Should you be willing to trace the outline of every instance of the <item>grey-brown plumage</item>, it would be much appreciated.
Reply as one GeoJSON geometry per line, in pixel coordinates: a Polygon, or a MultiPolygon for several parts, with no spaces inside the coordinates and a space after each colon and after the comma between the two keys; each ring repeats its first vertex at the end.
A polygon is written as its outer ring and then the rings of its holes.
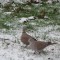
{"type": "Polygon", "coordinates": [[[41,52],[44,48],[50,45],[57,44],[55,43],[48,42],[40,41],[34,41],[34,40],[30,38],[28,42],[30,43],[28,46],[29,48],[37,52],[41,52]]]}
{"type": "Polygon", "coordinates": [[[34,40],[35,42],[36,40],[36,39],[26,33],[26,27],[23,27],[23,31],[21,36],[21,40],[24,44],[29,45],[29,42],[28,41],[30,38],[34,40]]]}

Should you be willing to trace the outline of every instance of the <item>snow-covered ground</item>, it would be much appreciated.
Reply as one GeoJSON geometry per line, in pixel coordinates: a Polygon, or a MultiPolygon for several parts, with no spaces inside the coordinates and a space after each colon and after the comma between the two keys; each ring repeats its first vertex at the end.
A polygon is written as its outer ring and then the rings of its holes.
{"type": "MultiPolygon", "coordinates": [[[[37,22],[33,22],[39,20],[40,21],[44,21],[42,22],[50,23],[43,20],[45,19],[34,19],[34,16],[29,16],[31,17],[21,17],[23,18],[19,17],[20,18],[14,17],[12,20],[14,21],[10,22],[8,20],[3,24],[12,28],[9,29],[11,30],[1,29],[0,30],[0,60],[60,60],[60,25],[51,25],[40,27],[37,26],[36,28],[35,26],[39,24],[37,22]],[[21,42],[20,38],[22,31],[22,26],[19,25],[23,25],[24,21],[25,23],[26,21],[30,23],[27,23],[33,26],[34,26],[36,30],[34,31],[28,31],[27,33],[35,38],[40,41],[41,40],[47,41],[56,42],[57,44],[49,46],[44,49],[45,53],[41,52],[40,54],[35,54],[33,53],[35,52],[30,49],[22,47],[23,46],[25,45],[21,42]]],[[[3,13],[2,16],[3,19],[5,16],[10,16],[12,12],[3,12],[2,11],[4,10],[1,8],[0,9],[0,14],[1,12],[3,13]]],[[[8,2],[8,0],[2,0],[0,0],[0,2],[4,4],[5,2],[6,4],[6,1],[8,2]]],[[[20,1],[20,3],[22,3],[24,2],[21,2],[22,0],[14,0],[18,3],[20,1]]],[[[31,9],[31,7],[27,6],[30,8],[25,7],[25,9],[28,8],[26,9],[31,9]]],[[[46,16],[43,18],[47,19],[50,17],[46,16]]],[[[38,4],[34,5],[37,7],[38,4]]],[[[60,17],[60,15],[58,16],[56,17],[60,17]]],[[[51,4],[51,1],[47,1],[50,2],[51,4]]],[[[23,1],[27,1],[25,0],[23,0],[23,1]]],[[[52,19],[51,22],[53,21],[52,19]]]]}
{"type": "Polygon", "coordinates": [[[22,28],[21,28],[17,30],[8,30],[0,29],[0,60],[60,60],[60,31],[59,30],[60,26],[56,25],[56,26],[49,25],[51,26],[41,27],[36,30],[38,31],[30,32],[32,31],[27,32],[28,34],[34,37],[39,37],[36,39],[41,40],[43,40],[45,36],[45,40],[43,41],[47,41],[51,40],[53,42],[57,42],[58,44],[51,46],[53,45],[46,47],[48,48],[43,49],[46,51],[45,54],[41,52],[40,54],[32,54],[35,52],[30,49],[26,49],[28,48],[20,47],[23,45],[20,40],[20,37],[22,32],[22,28]]]}

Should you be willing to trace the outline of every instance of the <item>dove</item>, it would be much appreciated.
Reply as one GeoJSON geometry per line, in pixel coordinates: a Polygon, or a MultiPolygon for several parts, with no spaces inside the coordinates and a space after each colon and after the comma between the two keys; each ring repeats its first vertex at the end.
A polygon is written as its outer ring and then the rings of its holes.
{"type": "Polygon", "coordinates": [[[43,51],[43,49],[50,45],[57,44],[57,43],[48,42],[40,41],[33,41],[35,40],[30,38],[28,41],[29,43],[28,48],[29,48],[35,51],[36,52],[41,53],[39,52],[43,51]]]}
{"type": "Polygon", "coordinates": [[[29,42],[28,41],[30,38],[34,40],[35,41],[37,41],[35,38],[26,33],[26,29],[28,28],[24,27],[23,26],[23,31],[21,37],[21,42],[25,44],[25,45],[29,45],[29,42]]]}

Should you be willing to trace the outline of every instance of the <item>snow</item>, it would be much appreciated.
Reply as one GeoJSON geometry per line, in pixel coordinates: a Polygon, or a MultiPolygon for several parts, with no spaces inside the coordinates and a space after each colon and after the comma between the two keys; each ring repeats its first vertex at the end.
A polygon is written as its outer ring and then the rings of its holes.
{"type": "Polygon", "coordinates": [[[33,20],[34,18],[34,16],[31,16],[27,18],[23,17],[19,19],[19,22],[22,23],[25,21],[33,20]]]}
{"type": "Polygon", "coordinates": [[[3,9],[1,7],[0,9],[0,13],[1,13],[3,9]]]}
{"type": "Polygon", "coordinates": [[[23,18],[25,17],[21,18],[20,18],[19,22],[22,23],[25,21],[27,21],[27,18],[23,18]]]}
{"type": "Polygon", "coordinates": [[[5,15],[9,15],[13,12],[6,12],[2,13],[5,15]]]}
{"type": "MultiPolygon", "coordinates": [[[[35,33],[36,35],[39,35],[39,41],[41,39],[41,36],[43,36],[42,33],[46,33],[46,32],[49,32],[46,35],[49,36],[51,39],[54,38],[57,39],[57,43],[59,43],[59,44],[56,44],[56,45],[51,45],[51,46],[49,46],[44,49],[44,51],[46,51],[46,53],[45,54],[41,52],[40,54],[33,54],[34,53],[34,51],[32,51],[31,49],[25,48],[24,47],[21,47],[20,35],[21,36],[22,30],[21,28],[19,30],[9,30],[12,31],[12,32],[8,32],[8,33],[3,33],[6,32],[7,30],[4,30],[4,29],[0,30],[0,38],[2,38],[2,39],[0,39],[0,60],[60,60],[60,42],[59,42],[59,39],[60,39],[60,32],[57,29],[60,28],[60,26],[57,25],[55,26],[50,25],[51,26],[41,27],[39,29],[37,29],[38,30],[32,33],[32,32],[28,32],[29,35],[31,35],[31,36],[35,36],[35,33]],[[20,43],[17,42],[12,42],[12,40],[14,41],[15,40],[17,39],[20,43]],[[8,42],[5,41],[5,42],[2,39],[5,39],[6,40],[6,39],[9,39],[7,40],[8,42]],[[10,44],[9,45],[7,44],[9,42],[10,44]],[[40,33],[37,33],[37,31],[40,33]],[[59,39],[56,38],[59,38],[59,39]],[[12,32],[14,32],[12,33],[12,32]],[[14,35],[14,34],[16,34],[14,35]],[[39,34],[40,34],[40,35],[39,34]]],[[[42,39],[42,40],[44,40],[42,39]]],[[[53,39],[53,40],[55,40],[53,39]]],[[[47,39],[47,38],[46,38],[47,39]]]]}
{"type": "MultiPolygon", "coordinates": [[[[40,41],[43,40],[43,41],[47,41],[56,42],[57,44],[49,46],[44,49],[45,53],[41,52],[40,54],[34,54],[34,51],[28,48],[25,48],[23,43],[22,43],[20,39],[22,31],[22,29],[19,24],[18,28],[17,26],[19,23],[23,23],[25,21],[29,21],[34,20],[34,16],[31,16],[29,17],[16,18],[14,21],[14,23],[12,22],[13,23],[8,22],[8,21],[4,23],[4,24],[8,26],[12,26],[16,28],[15,29],[13,28],[9,29],[11,30],[1,29],[0,30],[0,60],[60,60],[60,25],[50,25],[42,27],[36,27],[37,30],[32,32],[31,31],[27,32],[28,34],[40,41]],[[16,21],[16,25],[15,23],[16,21]]],[[[23,2],[27,1],[25,0],[13,0],[17,3],[22,3],[25,4],[23,2]]],[[[8,0],[0,0],[0,3],[1,1],[3,5],[8,2],[10,1],[8,0]]],[[[9,15],[13,12],[3,12],[3,18],[4,16],[5,15],[9,15]]],[[[35,24],[36,26],[36,22],[33,23],[32,21],[31,23],[28,23],[34,26],[35,24]]],[[[52,1],[48,0],[48,2],[46,2],[52,4],[52,1]]],[[[27,9],[31,10],[31,7],[27,6],[28,8],[27,9]]],[[[0,8],[0,12],[2,12],[2,10],[4,9],[0,8]]],[[[46,16],[43,18],[47,18],[46,19],[50,17],[46,16]]],[[[36,8],[39,4],[35,4],[36,8]]],[[[15,6],[14,3],[12,6],[16,7],[15,6]]],[[[42,20],[44,19],[39,19],[42,20]]],[[[26,10],[26,7],[25,8],[26,10]]]]}
{"type": "MultiPolygon", "coordinates": [[[[0,3],[4,4],[3,5],[7,3],[8,2],[12,2],[12,0],[4,0],[0,0],[0,3]]],[[[23,2],[25,1],[19,0],[13,0],[13,1],[17,3],[20,3],[25,4],[23,2]]]]}
{"type": "Polygon", "coordinates": [[[52,0],[48,0],[46,3],[52,4],[52,0]]]}
{"type": "Polygon", "coordinates": [[[48,16],[44,16],[45,19],[48,19],[48,16]]]}
{"type": "Polygon", "coordinates": [[[11,35],[4,34],[0,34],[0,39],[7,39],[13,41],[15,40],[15,37],[11,35]]]}
{"type": "Polygon", "coordinates": [[[35,16],[31,16],[27,18],[30,20],[35,18],[33,17],[35,16]]]}

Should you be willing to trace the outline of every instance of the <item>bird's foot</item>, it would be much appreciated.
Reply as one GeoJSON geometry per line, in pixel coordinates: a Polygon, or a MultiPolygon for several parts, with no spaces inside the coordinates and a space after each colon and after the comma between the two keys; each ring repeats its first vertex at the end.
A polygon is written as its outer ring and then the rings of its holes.
{"type": "Polygon", "coordinates": [[[22,46],[20,47],[27,48],[27,46],[26,46],[22,46]]]}

